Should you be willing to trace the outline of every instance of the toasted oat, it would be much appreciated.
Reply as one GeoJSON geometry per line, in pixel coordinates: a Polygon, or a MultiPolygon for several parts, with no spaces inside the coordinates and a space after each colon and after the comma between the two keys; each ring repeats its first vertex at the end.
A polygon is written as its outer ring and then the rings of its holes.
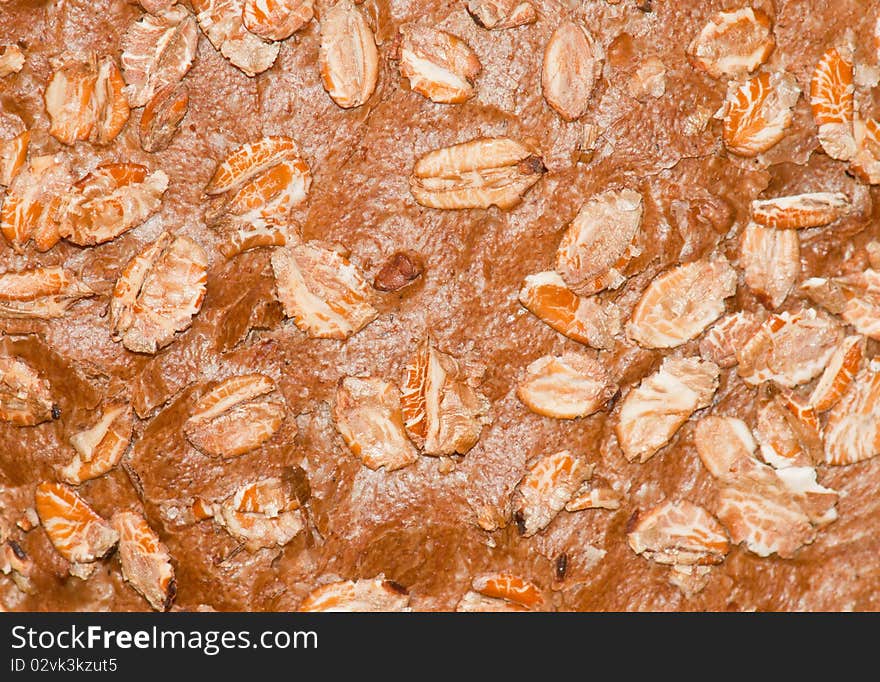
{"type": "Polygon", "coordinates": [[[177,3],[177,0],[136,0],[146,12],[157,15],[167,10],[177,3]]]}
{"type": "Polygon", "coordinates": [[[282,246],[286,245],[288,240],[288,231],[284,226],[267,224],[247,224],[241,223],[226,233],[226,240],[219,245],[219,249],[224,256],[229,259],[239,254],[256,248],[282,246]]]}
{"type": "Polygon", "coordinates": [[[628,542],[633,551],[659,564],[680,566],[720,564],[730,550],[727,534],[715,518],[703,508],[686,500],[677,502],[665,502],[643,514],[639,513],[632,528],[627,535],[628,542]]]}
{"type": "Polygon", "coordinates": [[[727,476],[733,463],[742,457],[751,457],[757,448],[757,444],[748,426],[739,418],[710,415],[703,418],[697,423],[694,433],[694,441],[699,457],[706,468],[713,477],[722,479],[727,476]]]}
{"type": "Polygon", "coordinates": [[[488,400],[470,385],[472,379],[466,376],[461,363],[452,356],[436,349],[430,339],[426,339],[419,347],[407,368],[405,378],[401,388],[401,403],[405,426],[409,437],[428,455],[440,456],[466,453],[478,442],[489,406],[488,400]]]}
{"type": "Polygon", "coordinates": [[[193,512],[198,519],[213,518],[214,522],[233,536],[243,541],[248,551],[254,552],[262,548],[282,547],[290,542],[304,527],[303,511],[290,482],[276,477],[263,479],[241,486],[223,502],[211,503],[197,499],[193,512]]]}
{"type": "Polygon", "coordinates": [[[776,471],[752,458],[741,458],[731,468],[731,473],[718,493],[717,515],[728,531],[734,544],[743,543],[749,551],[763,557],[776,553],[782,558],[791,558],[799,548],[814,541],[816,537],[815,525],[823,525],[836,518],[836,493],[817,484],[814,470],[808,467],[795,467],[776,471]]]}
{"type": "Polygon", "coordinates": [[[557,453],[545,456],[538,460],[521,479],[514,494],[513,504],[515,521],[522,536],[529,537],[547,527],[574,495],[592,475],[593,467],[566,449],[557,453]]]}
{"type": "Polygon", "coordinates": [[[456,612],[478,613],[487,612],[518,612],[529,611],[526,607],[503,599],[490,597],[485,596],[475,591],[469,590],[461,598],[456,607],[456,612]]]}
{"type": "Polygon", "coordinates": [[[572,154],[573,162],[577,163],[588,164],[593,160],[598,144],[599,137],[602,130],[598,125],[587,123],[582,126],[580,135],[572,154]]]}
{"type": "Polygon", "coordinates": [[[337,387],[334,414],[336,426],[352,453],[361,458],[365,466],[374,470],[384,466],[387,471],[394,471],[415,463],[419,454],[407,438],[401,406],[400,392],[394,384],[375,378],[344,377],[337,387]]]}
{"type": "Polygon", "coordinates": [[[776,553],[785,558],[790,558],[801,547],[814,541],[816,534],[807,517],[801,510],[767,500],[765,496],[752,494],[739,489],[727,487],[720,490],[718,514],[730,532],[735,544],[745,542],[749,550],[763,557],[776,553]]]}
{"type": "Polygon", "coordinates": [[[24,593],[32,593],[34,589],[32,578],[35,567],[33,560],[25,553],[20,544],[11,538],[4,538],[4,533],[0,530],[0,574],[10,576],[15,585],[24,593]]]}
{"type": "Polygon", "coordinates": [[[795,230],[782,230],[763,227],[751,221],[744,230],[740,242],[740,265],[744,270],[745,283],[758,298],[770,308],[777,308],[783,303],[794,286],[800,273],[800,246],[798,234],[795,230]]]}
{"type": "Polygon", "coordinates": [[[843,339],[835,350],[810,396],[809,403],[816,412],[823,412],[832,408],[847,391],[860,367],[865,350],[865,338],[859,335],[852,335],[843,339]]]}
{"type": "Polygon", "coordinates": [[[233,375],[215,386],[195,404],[192,414],[184,425],[184,432],[188,440],[202,452],[214,457],[232,458],[240,456],[260,446],[277,432],[285,418],[285,403],[273,380],[262,374],[233,375]]]}
{"type": "Polygon", "coordinates": [[[729,152],[747,157],[753,157],[768,150],[784,137],[793,119],[793,109],[800,96],[800,90],[794,77],[789,74],[777,72],[763,72],[739,85],[732,84],[723,107],[723,122],[722,139],[729,152]]]}
{"type": "Polygon", "coordinates": [[[336,104],[343,108],[353,108],[363,105],[374,92],[378,78],[378,54],[374,35],[365,16],[350,0],[340,0],[321,16],[321,37],[319,55],[319,66],[324,88],[336,104]]]}
{"type": "Polygon", "coordinates": [[[486,597],[501,599],[531,609],[537,608],[543,605],[544,599],[542,592],[538,586],[516,575],[509,573],[496,573],[477,576],[472,582],[472,586],[475,591],[486,597]]]}
{"type": "Polygon", "coordinates": [[[278,247],[286,245],[290,237],[289,231],[287,226],[268,223],[264,225],[260,222],[250,223],[236,221],[232,223],[226,223],[223,229],[224,241],[219,244],[219,250],[228,260],[243,252],[264,247],[278,247]]]}
{"type": "Polygon", "coordinates": [[[148,602],[156,611],[168,611],[176,593],[176,582],[170,555],[157,534],[140,514],[133,512],[118,512],[113,515],[111,522],[119,535],[119,553],[123,576],[148,602]]]}
{"type": "Polygon", "coordinates": [[[795,398],[779,395],[759,407],[755,427],[755,433],[760,446],[761,459],[778,469],[794,466],[810,466],[815,461],[821,459],[823,449],[821,427],[813,411],[807,406],[801,405],[795,398]]]}
{"type": "Polygon", "coordinates": [[[157,91],[147,103],[142,113],[139,125],[139,135],[142,148],[148,152],[157,152],[166,149],[170,144],[188,110],[189,97],[187,88],[181,84],[170,83],[157,91]]]}
{"type": "Polygon", "coordinates": [[[686,50],[687,58],[695,68],[705,71],[714,78],[734,78],[743,76],[754,71],[769,58],[775,46],[775,40],[772,31],[772,21],[765,12],[748,7],[744,7],[735,10],[717,12],[690,43],[686,50]]]}
{"type": "Polygon", "coordinates": [[[880,241],[872,240],[865,245],[865,249],[870,269],[880,269],[880,241]]]}
{"type": "Polygon", "coordinates": [[[789,391],[780,393],[778,398],[791,415],[795,418],[796,422],[813,430],[821,437],[821,426],[819,415],[810,403],[808,399],[803,398],[794,392],[789,391]]]}
{"type": "Polygon", "coordinates": [[[621,332],[621,315],[616,305],[612,303],[604,303],[595,298],[580,297],[569,290],[561,276],[555,272],[549,271],[527,276],[519,295],[520,303],[556,331],[576,341],[600,349],[609,349],[615,344],[614,338],[621,332]]]}
{"type": "Polygon", "coordinates": [[[626,279],[622,272],[631,258],[639,252],[635,244],[642,220],[643,206],[642,196],[633,190],[625,189],[621,191],[608,191],[593,197],[583,205],[565,233],[557,250],[556,269],[566,284],[575,294],[584,295],[594,294],[606,288],[618,288],[626,279]]]}
{"type": "Polygon", "coordinates": [[[19,172],[10,185],[0,210],[0,231],[19,254],[30,239],[39,251],[47,251],[60,240],[59,228],[66,203],[66,198],[72,176],[67,158],[61,154],[32,157],[27,165],[19,172]]]}
{"type": "Polygon", "coordinates": [[[666,79],[667,67],[659,57],[647,57],[632,74],[627,84],[627,91],[630,96],[641,101],[645,101],[649,98],[660,98],[666,93],[666,79]]]}
{"type": "Polygon", "coordinates": [[[201,307],[206,291],[208,257],[200,246],[188,238],[164,232],[159,238],[130,260],[120,273],[112,294],[109,310],[113,338],[132,351],[153,354],[173,341],[175,334],[188,328],[201,307]]]}
{"type": "Polygon", "coordinates": [[[824,451],[824,461],[831,465],[844,465],[856,463],[880,454],[880,373],[872,367],[866,367],[858,373],[847,391],[828,414],[828,418],[825,429],[824,451]]]}
{"type": "Polygon", "coordinates": [[[836,507],[839,495],[835,490],[820,485],[817,481],[817,469],[809,467],[793,467],[777,470],[776,475],[810,520],[813,525],[820,529],[834,521],[839,517],[836,507]]]}
{"type": "Polygon", "coordinates": [[[288,232],[286,226],[291,209],[305,201],[312,182],[310,167],[299,155],[298,145],[292,138],[281,136],[268,136],[256,142],[242,145],[231,152],[218,166],[205,191],[210,195],[226,194],[214,208],[208,218],[209,226],[217,229],[225,238],[219,249],[229,258],[246,250],[263,246],[280,246],[287,243],[288,232]]]}
{"type": "Polygon", "coordinates": [[[845,194],[837,192],[814,192],[762,200],[751,201],[752,220],[759,225],[779,229],[797,229],[824,226],[833,222],[849,211],[852,204],[845,194]]]}
{"type": "Polygon", "coordinates": [[[121,59],[124,79],[127,84],[125,93],[132,108],[143,106],[152,100],[156,93],[165,88],[176,86],[191,68],[196,52],[199,33],[195,18],[180,4],[158,13],[144,15],[126,30],[121,43],[122,52],[121,59]]]}
{"type": "Polygon", "coordinates": [[[378,316],[378,311],[372,306],[372,294],[360,271],[350,262],[335,251],[323,248],[312,243],[292,244],[273,252],[272,261],[278,297],[284,309],[285,315],[292,318],[297,326],[311,336],[318,338],[344,339],[359,331],[378,316]]]}
{"type": "Polygon", "coordinates": [[[157,239],[129,261],[121,272],[112,295],[109,308],[111,327],[115,333],[128,329],[135,322],[135,304],[147,277],[161,255],[173,242],[174,236],[167,232],[163,232],[157,239]]]}
{"type": "Polygon", "coordinates": [[[252,77],[267,70],[274,64],[280,49],[280,43],[267,42],[247,29],[243,21],[244,0],[190,0],[199,25],[213,46],[233,65],[247,75],[252,77]]]}
{"type": "Polygon", "coordinates": [[[429,208],[449,209],[488,208],[493,205],[506,210],[514,207],[522,200],[523,196],[542,176],[546,170],[540,157],[514,139],[497,137],[493,138],[479,138],[430,152],[417,160],[410,178],[410,188],[414,198],[420,204],[429,208]]]}
{"type": "Polygon", "coordinates": [[[0,186],[9,186],[18,173],[24,165],[26,160],[28,147],[31,135],[30,131],[26,130],[12,138],[0,141],[0,186]]]}
{"type": "Polygon", "coordinates": [[[756,385],[771,380],[784,387],[791,388],[810,381],[823,371],[843,335],[840,326],[826,315],[820,315],[813,309],[808,308],[796,313],[784,312],[770,316],[746,344],[737,350],[738,372],[747,384],[756,385]]]}
{"type": "Polygon", "coordinates": [[[89,65],[78,63],[70,63],[55,72],[47,85],[44,95],[45,106],[50,120],[49,132],[62,143],[71,145],[78,141],[88,139],[94,127],[95,123],[92,100],[94,96],[97,77],[94,69],[89,65]]]}
{"type": "Polygon", "coordinates": [[[620,508],[623,500],[623,495],[609,486],[598,484],[594,485],[590,482],[583,485],[565,505],[565,511],[573,512],[590,509],[596,509],[615,510],[620,508]]]}
{"type": "Polygon", "coordinates": [[[533,23],[538,20],[537,13],[533,5],[529,2],[523,2],[519,0],[467,0],[467,11],[478,25],[487,29],[507,29],[533,23]]]}
{"type": "Polygon", "coordinates": [[[230,507],[240,513],[260,513],[273,517],[283,512],[299,508],[300,503],[287,479],[275,478],[268,478],[240,487],[231,498],[230,507]]]}
{"type": "Polygon", "coordinates": [[[811,300],[835,315],[842,314],[847,307],[848,296],[844,293],[844,289],[835,279],[813,277],[806,280],[800,285],[799,290],[811,300]]]}
{"type": "Polygon", "coordinates": [[[409,596],[406,590],[396,583],[385,579],[383,574],[371,579],[349,580],[330,583],[317,588],[310,593],[297,608],[301,612],[386,612],[409,611],[409,596]]]}
{"type": "Polygon", "coordinates": [[[854,326],[857,331],[872,338],[880,338],[880,272],[869,268],[863,271],[833,279],[833,284],[840,291],[845,302],[841,315],[845,321],[854,326]]]}
{"type": "Polygon", "coordinates": [[[113,57],[105,56],[97,63],[97,73],[92,101],[92,110],[94,118],[94,125],[89,139],[99,145],[107,144],[116,138],[122,130],[128,120],[130,113],[130,107],[125,95],[125,83],[122,74],[113,57]]]}
{"type": "Polygon", "coordinates": [[[100,516],[80,497],[69,487],[60,483],[44,482],[37,486],[35,497],[35,506],[42,525],[48,537],[59,554],[74,565],[70,572],[81,577],[90,574],[88,566],[77,566],[84,564],[91,564],[109,553],[118,541],[119,535],[108,522],[100,516]]]}
{"type": "Polygon", "coordinates": [[[289,38],[292,34],[306,26],[314,16],[314,0],[245,0],[242,15],[243,24],[248,31],[266,40],[280,41],[289,38]]]}
{"type": "Polygon", "coordinates": [[[616,393],[617,387],[611,380],[602,364],[593,357],[583,354],[568,353],[558,356],[546,355],[528,365],[524,379],[517,385],[517,396],[529,409],[538,414],[558,419],[571,419],[588,416],[601,409],[616,393]]]}
{"type": "Polygon", "coordinates": [[[865,182],[873,185],[880,184],[880,121],[872,118],[864,119],[856,116],[853,126],[856,151],[851,163],[851,168],[855,175],[865,182]]]}
{"type": "Polygon", "coordinates": [[[21,531],[28,532],[39,525],[39,518],[34,507],[28,507],[23,512],[21,518],[16,521],[16,525],[21,531]]]}
{"type": "Polygon", "coordinates": [[[154,14],[159,14],[176,5],[179,0],[137,0],[137,3],[147,12],[154,14]]]}
{"type": "Polygon", "coordinates": [[[691,599],[702,591],[708,585],[712,570],[712,566],[694,565],[687,566],[679,565],[674,565],[669,569],[668,580],[669,584],[678,588],[687,599],[691,599]]]}
{"type": "MultiPolygon", "coordinates": [[[[507,526],[509,522],[507,513],[502,511],[499,505],[487,502],[478,505],[474,510],[474,519],[479,527],[491,533],[507,526]]],[[[446,458],[451,460],[453,458],[446,458]]]]}
{"type": "MultiPolygon", "coordinates": [[[[838,312],[844,320],[855,328],[857,332],[875,339],[880,338],[880,271],[868,269],[832,280],[832,290],[839,292],[840,299],[844,301],[842,309],[838,312]]],[[[835,312],[829,307],[829,311],[835,312]]]]}
{"type": "Polygon", "coordinates": [[[721,368],[728,368],[737,364],[736,349],[746,343],[760,327],[764,319],[765,315],[762,308],[758,313],[747,311],[740,311],[727,315],[714,324],[706,333],[700,344],[700,354],[702,358],[713,362],[721,368]]]}
{"type": "Polygon", "coordinates": [[[61,480],[72,485],[77,485],[105,474],[117,466],[132,437],[133,414],[129,405],[122,403],[113,403],[103,407],[100,419],[91,428],[75,433],[69,440],[76,452],[75,458],[66,465],[59,468],[58,475],[61,480]]]}
{"type": "Polygon", "coordinates": [[[244,229],[287,223],[291,209],[305,201],[311,184],[311,172],[308,163],[299,157],[290,157],[283,160],[256,175],[233,193],[224,206],[225,215],[222,222],[244,225],[244,229]]]}
{"type": "Polygon", "coordinates": [[[654,279],[644,292],[627,325],[627,335],[645,348],[670,348],[678,346],[699,335],[724,312],[724,300],[735,294],[737,282],[736,272],[722,256],[709,260],[702,260],[675,267],[654,279]]]}
{"type": "Polygon", "coordinates": [[[206,216],[209,226],[217,231],[222,238],[219,248],[226,258],[231,258],[240,253],[255,248],[287,245],[290,236],[289,215],[291,209],[305,201],[311,182],[311,173],[308,164],[300,158],[288,158],[260,173],[235,192],[230,192],[219,200],[206,216]]]}
{"type": "Polygon", "coordinates": [[[12,74],[17,73],[23,68],[25,61],[25,56],[23,52],[17,45],[10,44],[0,45],[0,78],[4,78],[12,74]]]}
{"type": "Polygon", "coordinates": [[[165,172],[158,170],[151,173],[146,167],[131,163],[107,163],[99,166],[75,184],[67,205],[65,217],[60,229],[61,236],[79,246],[89,246],[104,243],[141,224],[160,208],[162,196],[168,187],[169,179],[165,172]]]}
{"type": "Polygon", "coordinates": [[[267,136],[256,142],[241,145],[228,154],[217,167],[205,190],[208,195],[215,195],[239,188],[249,181],[275,166],[282,161],[299,155],[299,147],[292,138],[284,136],[267,136]]]}
{"type": "Polygon", "coordinates": [[[876,56],[880,59],[880,17],[878,17],[874,25],[873,36],[873,45],[876,56]]]}
{"type": "Polygon", "coordinates": [[[705,105],[699,105],[683,119],[681,126],[682,133],[688,136],[693,136],[702,134],[707,128],[713,116],[713,110],[705,105]]]}
{"type": "Polygon", "coordinates": [[[18,272],[8,272],[0,275],[0,317],[52,319],[63,316],[76,301],[96,295],[94,291],[80,280],[74,273],[58,266],[37,267],[18,272]]]}
{"type": "Polygon", "coordinates": [[[0,356],[0,420],[9,422],[18,426],[29,426],[36,425],[57,417],[57,408],[52,399],[49,383],[38,374],[29,364],[17,358],[8,356],[0,356]]]}
{"type": "Polygon", "coordinates": [[[823,54],[815,70],[810,83],[810,98],[813,117],[818,129],[819,142],[826,153],[833,158],[843,160],[852,159],[856,152],[856,146],[853,129],[853,116],[854,112],[853,97],[854,93],[853,74],[853,47],[849,45],[837,47],[832,47],[823,54]]]}
{"type": "Polygon", "coordinates": [[[437,103],[461,103],[473,97],[476,93],[473,82],[483,69],[478,57],[466,42],[453,34],[428,27],[416,25],[408,25],[401,28],[400,63],[400,74],[408,80],[412,90],[437,103]]]}
{"type": "Polygon", "coordinates": [[[585,26],[568,20],[557,27],[548,42],[544,52],[541,82],[542,93],[548,104],[566,121],[574,121],[586,113],[594,87],[601,73],[604,57],[602,47],[593,37],[585,26]]]}
{"type": "Polygon", "coordinates": [[[667,357],[657,372],[644,379],[639,386],[631,390],[624,399],[615,429],[620,447],[628,460],[646,461],[668,442],[695,411],[706,407],[710,404],[719,383],[719,368],[713,363],[695,358],[674,359],[667,357]]]}
{"type": "Polygon", "coordinates": [[[89,140],[98,144],[106,144],[116,138],[129,118],[130,107],[124,92],[125,84],[121,73],[113,57],[107,56],[93,64],[70,63],[55,72],[44,93],[46,109],[51,122],[49,132],[62,143],[71,145],[80,140],[89,140]]]}

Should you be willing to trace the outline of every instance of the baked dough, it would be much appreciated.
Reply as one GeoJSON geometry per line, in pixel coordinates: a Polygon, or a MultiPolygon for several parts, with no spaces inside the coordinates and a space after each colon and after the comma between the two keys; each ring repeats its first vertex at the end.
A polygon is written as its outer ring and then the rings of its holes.
{"type": "Polygon", "coordinates": [[[298,608],[630,610],[874,610],[880,608],[880,444],[873,365],[880,312],[871,283],[877,261],[877,116],[878,4],[756,0],[735,16],[729,2],[496,2],[315,1],[278,1],[206,0],[138,5],[123,0],[5,1],[0,11],[0,121],[6,205],[28,196],[40,219],[0,239],[0,275],[45,268],[28,281],[0,280],[0,541],[0,606],[9,610],[294,610],[298,608]],[[99,550],[59,554],[51,499],[35,510],[37,485],[56,482],[76,458],[106,457],[74,492],[104,523],[99,550]],[[106,164],[120,164],[91,195],[79,181],[106,164]],[[124,511],[128,529],[125,551],[106,548],[124,511]],[[255,13],[263,3],[277,8],[280,25],[266,27],[255,13]],[[263,36],[295,34],[279,42],[248,31],[240,18],[244,5],[263,36]],[[53,196],[76,202],[74,232],[53,196]],[[134,179],[162,172],[146,196],[134,179]],[[752,202],[824,193],[778,206],[752,202]],[[103,221],[99,238],[70,241],[103,221]],[[832,63],[837,72],[814,77],[817,65],[832,63]],[[149,55],[167,37],[164,62],[149,55]],[[131,440],[118,462],[118,437],[131,440]]]}

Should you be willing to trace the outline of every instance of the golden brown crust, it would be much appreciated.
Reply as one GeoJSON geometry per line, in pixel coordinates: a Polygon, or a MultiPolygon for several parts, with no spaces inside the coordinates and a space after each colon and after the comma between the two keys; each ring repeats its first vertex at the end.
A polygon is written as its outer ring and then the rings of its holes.
{"type": "Polygon", "coordinates": [[[335,591],[356,593],[330,606],[426,610],[803,610],[880,609],[880,577],[869,571],[880,549],[880,416],[875,407],[880,306],[876,250],[880,135],[876,120],[874,18],[858,0],[753,3],[742,42],[704,28],[735,6],[718,2],[527,2],[342,2],[203,0],[181,3],[98,0],[88,6],[7,0],[0,15],[0,46],[20,46],[12,68],[0,68],[0,180],[5,183],[0,276],[14,291],[0,313],[0,358],[25,374],[24,398],[0,389],[0,605],[6,609],[115,610],[212,607],[221,610],[295,610],[335,591]],[[35,510],[38,484],[70,485],[98,530],[93,551],[59,553],[35,510]],[[109,183],[122,208],[79,202],[74,184],[109,163],[168,178],[135,213],[125,213],[126,183],[109,183]],[[434,366],[430,431],[407,422],[407,368],[426,348],[434,366]],[[202,421],[203,399],[222,383],[256,374],[273,388],[202,421]],[[220,183],[215,174],[238,150],[271,138],[290,138],[289,152],[220,183]],[[525,496],[541,465],[571,452],[574,473],[525,496]],[[113,517],[135,519],[148,548],[114,547],[113,517]],[[376,444],[375,416],[351,401],[373,399],[397,446],[390,454],[376,444]],[[810,87],[824,54],[852,46],[852,69],[830,68],[810,87]],[[58,72],[75,75],[83,87],[53,88],[51,117],[43,94],[58,72]],[[35,276],[22,291],[15,273],[63,273],[66,289],[35,276]],[[629,216],[596,209],[605,197],[628,197],[629,216]],[[244,419],[264,429],[227,451],[244,419]],[[558,374],[549,361],[586,357],[558,374]],[[352,443],[367,443],[378,458],[355,455],[352,443]],[[733,43],[749,54],[722,54],[733,43]],[[54,102],[68,88],[76,101],[54,102]]]}

